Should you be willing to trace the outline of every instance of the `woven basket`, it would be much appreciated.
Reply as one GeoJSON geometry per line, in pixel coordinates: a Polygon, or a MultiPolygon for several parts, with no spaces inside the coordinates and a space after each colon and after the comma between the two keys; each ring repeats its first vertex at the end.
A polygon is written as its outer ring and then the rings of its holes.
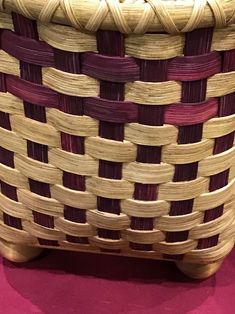
{"type": "Polygon", "coordinates": [[[28,247],[44,247],[173,260],[186,272],[190,272],[188,263],[199,264],[192,270],[194,277],[203,277],[202,272],[207,269],[206,275],[212,274],[234,245],[235,189],[235,0],[191,0],[185,1],[143,0],[0,0],[0,176],[1,182],[0,205],[0,249],[9,259],[22,260],[36,255],[37,249],[28,247]]]}

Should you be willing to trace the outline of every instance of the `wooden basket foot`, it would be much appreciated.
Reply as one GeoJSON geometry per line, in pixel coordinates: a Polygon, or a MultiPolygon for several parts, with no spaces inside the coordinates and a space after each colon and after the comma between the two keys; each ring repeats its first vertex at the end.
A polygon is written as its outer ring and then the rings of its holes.
{"type": "Polygon", "coordinates": [[[40,248],[31,247],[19,244],[16,244],[8,242],[2,239],[0,239],[0,254],[5,258],[10,261],[15,262],[20,262],[18,263],[30,261],[39,255],[40,255],[43,250],[40,248]]]}
{"type": "Polygon", "coordinates": [[[176,262],[176,264],[179,270],[187,276],[192,278],[195,279],[205,279],[215,274],[220,267],[223,261],[224,260],[221,260],[216,262],[208,264],[199,264],[180,262],[176,262]]]}

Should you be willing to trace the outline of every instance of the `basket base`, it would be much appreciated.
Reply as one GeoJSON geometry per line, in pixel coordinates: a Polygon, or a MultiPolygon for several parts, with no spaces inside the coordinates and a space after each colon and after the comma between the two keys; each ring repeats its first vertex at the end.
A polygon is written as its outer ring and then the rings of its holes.
{"type": "Polygon", "coordinates": [[[187,276],[194,279],[205,279],[215,274],[223,263],[223,260],[219,260],[219,261],[213,263],[205,264],[188,263],[182,262],[176,262],[176,265],[181,272],[187,276]]]}
{"type": "MultiPolygon", "coordinates": [[[[20,244],[12,243],[0,238],[0,253],[3,257],[12,262],[20,263],[29,261],[35,258],[40,255],[44,250],[40,247],[32,247],[20,244]]],[[[176,265],[181,272],[187,276],[194,279],[205,279],[215,274],[222,264],[223,260],[218,261],[213,263],[207,264],[201,264],[181,262],[176,262],[176,265]]]]}
{"type": "Polygon", "coordinates": [[[12,243],[6,241],[2,239],[0,239],[0,254],[9,261],[16,262],[20,263],[29,261],[40,255],[42,253],[43,249],[35,247],[24,246],[24,245],[12,243]]]}

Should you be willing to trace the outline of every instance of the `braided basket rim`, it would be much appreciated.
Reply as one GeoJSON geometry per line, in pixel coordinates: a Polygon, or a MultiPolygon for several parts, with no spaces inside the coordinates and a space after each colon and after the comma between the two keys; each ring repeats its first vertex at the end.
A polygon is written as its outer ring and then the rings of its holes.
{"type": "Polygon", "coordinates": [[[50,22],[60,24],[69,25],[81,31],[87,32],[94,32],[99,29],[110,30],[117,30],[122,33],[131,34],[140,34],[148,32],[160,32],[164,31],[172,34],[188,32],[198,28],[211,27],[223,28],[235,23],[235,0],[141,0],[143,1],[135,0],[68,0],[0,0],[0,11],[8,13],[12,11],[23,15],[28,18],[37,20],[46,24],[50,22]]]}

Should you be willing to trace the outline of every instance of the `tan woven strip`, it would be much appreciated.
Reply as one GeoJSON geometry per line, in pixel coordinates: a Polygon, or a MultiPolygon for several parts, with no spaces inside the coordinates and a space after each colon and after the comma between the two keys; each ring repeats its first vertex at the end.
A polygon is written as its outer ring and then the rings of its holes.
{"type": "Polygon", "coordinates": [[[40,38],[46,42],[53,47],[66,51],[75,52],[97,51],[96,42],[96,38],[94,34],[88,34],[81,32],[79,32],[73,28],[68,26],[57,25],[53,24],[45,25],[38,23],[38,31],[40,38]],[[63,38],[63,40],[60,39],[63,38]]]}
{"type": "Polygon", "coordinates": [[[201,239],[210,237],[215,235],[220,234],[233,223],[234,219],[234,209],[231,209],[218,218],[209,222],[200,224],[200,222],[191,229],[189,233],[189,238],[192,239],[201,239]]]}
{"type": "Polygon", "coordinates": [[[231,148],[231,149],[216,155],[209,156],[203,160],[199,161],[198,176],[211,176],[217,174],[226,170],[230,168],[234,163],[235,165],[235,147],[231,148]]]}
{"type": "Polygon", "coordinates": [[[77,208],[88,209],[95,209],[96,207],[96,197],[91,193],[86,191],[86,192],[77,191],[66,188],[60,185],[55,185],[51,187],[51,197],[57,200],[61,203],[70,206],[77,208]]]}
{"type": "MultiPolygon", "coordinates": [[[[145,36],[139,35],[132,35],[127,37],[125,41],[126,54],[135,57],[143,59],[155,59],[159,60],[168,59],[178,56],[183,55],[184,43],[185,39],[183,35],[152,34],[145,34],[145,36]]],[[[67,51],[76,52],[97,51],[96,42],[95,34],[88,34],[80,32],[71,27],[60,25],[50,24],[45,26],[45,25],[38,23],[38,30],[40,38],[47,42],[50,45],[56,48],[67,51]]],[[[221,51],[233,49],[235,48],[235,25],[231,25],[226,28],[218,29],[214,31],[212,43],[212,51],[216,50],[221,51]]],[[[14,27],[8,23],[12,23],[10,18],[10,22],[7,22],[6,28],[14,27]]],[[[5,17],[2,22],[7,21],[5,17]]],[[[9,20],[9,15],[5,15],[9,20]]]]}
{"type": "Polygon", "coordinates": [[[9,167],[6,166],[0,163],[0,179],[8,184],[9,184],[18,188],[29,188],[27,179],[19,170],[9,167]]]}
{"type": "Polygon", "coordinates": [[[11,56],[7,53],[2,50],[0,50],[0,72],[8,74],[17,75],[15,76],[20,76],[19,62],[20,61],[15,58],[11,56]]]}
{"type": "Polygon", "coordinates": [[[98,134],[98,121],[87,116],[77,116],[64,113],[56,109],[48,109],[47,112],[47,121],[54,126],[57,130],[65,133],[74,135],[78,136],[82,136],[86,137],[91,136],[97,136],[98,134]]]}
{"type": "Polygon", "coordinates": [[[234,239],[235,237],[235,225],[234,223],[227,228],[226,227],[226,231],[225,229],[224,232],[219,235],[219,241],[222,242],[227,241],[229,239],[234,239]]]}
{"type": "Polygon", "coordinates": [[[95,158],[100,159],[117,162],[131,162],[136,160],[136,153],[137,149],[136,145],[133,144],[127,141],[120,142],[118,141],[110,140],[98,137],[89,137],[91,138],[86,138],[85,142],[86,152],[89,155],[95,158]]]}
{"type": "Polygon", "coordinates": [[[74,96],[85,97],[89,97],[98,96],[99,92],[99,82],[90,77],[81,74],[77,74],[67,73],[61,71],[53,68],[45,68],[42,70],[43,76],[43,84],[49,87],[54,90],[67,95],[74,96]]]}
{"type": "Polygon", "coordinates": [[[190,199],[197,197],[203,193],[204,193],[208,184],[208,179],[206,178],[197,178],[196,180],[181,182],[171,182],[162,184],[159,186],[158,197],[160,200],[175,201],[190,199]]]}
{"type": "Polygon", "coordinates": [[[75,154],[59,149],[50,149],[48,155],[50,165],[51,164],[57,168],[67,172],[74,173],[79,175],[90,176],[94,176],[98,175],[98,168],[99,164],[98,160],[97,160],[93,158],[88,155],[83,155],[75,154]]]}
{"type": "Polygon", "coordinates": [[[122,233],[122,238],[128,241],[136,243],[145,244],[151,244],[160,242],[165,240],[165,236],[164,233],[158,230],[149,230],[141,231],[129,229],[125,230],[122,230],[121,235],[122,233]]]}
{"type": "MultiPolygon", "coordinates": [[[[1,12],[0,13],[0,29],[3,28],[1,29],[6,29],[13,30],[14,27],[13,26],[11,15],[1,12]]],[[[0,2],[0,12],[1,10],[1,0],[0,2]]]]}
{"type": "Polygon", "coordinates": [[[130,198],[133,196],[134,190],[134,184],[124,180],[116,180],[97,177],[91,177],[86,180],[86,185],[87,191],[88,191],[98,196],[115,199],[123,199],[130,198]]]}
{"type": "Polygon", "coordinates": [[[1,210],[7,214],[17,218],[24,219],[33,220],[32,211],[26,208],[22,203],[14,201],[7,197],[1,193],[0,194],[1,210]]]}
{"type": "Polygon", "coordinates": [[[185,259],[188,261],[196,263],[212,263],[223,258],[233,249],[234,245],[234,238],[226,238],[228,239],[222,242],[221,242],[216,246],[205,249],[200,250],[196,250],[196,249],[186,253],[185,259]]]}
{"type": "Polygon", "coordinates": [[[155,146],[161,146],[177,142],[178,134],[178,129],[174,126],[169,125],[159,126],[149,126],[136,123],[130,123],[132,124],[127,124],[125,127],[125,139],[130,142],[135,144],[155,146]]]}
{"type": "Polygon", "coordinates": [[[160,164],[152,164],[136,162],[131,162],[133,163],[127,163],[123,165],[123,176],[122,174],[123,179],[127,180],[128,181],[141,183],[146,184],[158,184],[167,182],[172,181],[174,173],[174,166],[172,165],[162,163],[160,164]]]}
{"type": "Polygon", "coordinates": [[[208,79],[207,92],[207,98],[220,97],[235,92],[235,71],[231,72],[225,73],[219,73],[208,79]]]}
{"type": "MultiPolygon", "coordinates": [[[[231,182],[235,177],[235,164],[233,163],[230,169],[229,176],[229,182],[231,182]]],[[[235,195],[235,190],[234,193],[235,195]]]]}
{"type": "Polygon", "coordinates": [[[127,83],[125,86],[125,100],[130,101],[141,104],[152,105],[165,105],[179,102],[181,97],[181,84],[173,81],[154,83],[137,81],[133,83],[127,83]]]}
{"type": "Polygon", "coordinates": [[[17,115],[11,115],[10,118],[12,130],[25,139],[30,140],[34,142],[54,147],[58,147],[60,143],[60,135],[53,126],[50,125],[45,123],[39,122],[23,116],[17,115]]]}
{"type": "Polygon", "coordinates": [[[187,215],[177,216],[165,216],[159,217],[156,221],[155,228],[166,232],[177,232],[187,230],[189,230],[196,226],[202,222],[204,217],[204,213],[200,212],[194,212],[187,215]]]}
{"type": "Polygon", "coordinates": [[[112,230],[120,230],[124,229],[129,228],[130,224],[130,220],[127,215],[126,215],[122,213],[119,215],[114,214],[110,213],[104,213],[100,211],[96,210],[91,210],[87,212],[87,221],[89,224],[98,228],[102,228],[112,230]]]}
{"type": "Polygon", "coordinates": [[[158,243],[153,245],[153,249],[163,254],[184,254],[194,249],[196,249],[198,243],[194,240],[186,240],[188,241],[171,243],[164,242],[158,243]]]}
{"type": "Polygon", "coordinates": [[[212,192],[206,193],[205,193],[201,195],[195,199],[194,204],[193,210],[196,211],[198,210],[203,211],[220,206],[226,202],[233,196],[235,187],[235,179],[233,179],[229,184],[222,188],[212,192]]]}
{"type": "Polygon", "coordinates": [[[22,102],[20,99],[9,93],[1,93],[0,91],[0,99],[1,97],[0,106],[0,111],[11,114],[19,114],[24,115],[23,103],[22,102]]]}
{"type": "Polygon", "coordinates": [[[30,235],[35,237],[50,240],[55,240],[55,241],[59,240],[61,241],[65,239],[65,234],[58,230],[44,227],[37,224],[31,221],[22,221],[23,230],[27,231],[30,235]]]}
{"type": "Polygon", "coordinates": [[[63,216],[63,212],[64,206],[56,200],[52,198],[43,197],[43,196],[33,193],[31,191],[23,189],[19,189],[17,193],[19,201],[20,202],[25,205],[28,209],[37,211],[37,212],[57,217],[59,216],[63,216]]]}
{"type": "Polygon", "coordinates": [[[226,28],[220,29],[215,30],[213,34],[212,46],[211,50],[214,51],[214,50],[221,51],[225,51],[235,49],[235,24],[231,25],[226,28]]]}
{"type": "Polygon", "coordinates": [[[1,221],[0,222],[0,230],[1,238],[2,238],[9,242],[14,243],[23,243],[26,245],[34,245],[38,242],[37,241],[36,237],[34,237],[26,231],[17,229],[6,225],[1,221]]]}
{"type": "Polygon", "coordinates": [[[203,138],[208,139],[212,138],[216,138],[221,137],[234,131],[235,131],[235,114],[230,116],[215,118],[211,119],[205,123],[204,122],[203,129],[203,138]]]}
{"type": "Polygon", "coordinates": [[[66,220],[62,217],[58,217],[60,218],[55,219],[55,228],[61,231],[66,234],[73,235],[71,236],[76,236],[89,237],[95,235],[95,233],[94,229],[90,224],[86,223],[77,223],[66,220]]]}
{"type": "MultiPolygon", "coordinates": [[[[58,242],[59,246],[58,245],[57,249],[74,251],[85,252],[96,253],[100,253],[100,249],[94,246],[89,243],[90,244],[82,244],[69,242],[66,240],[62,241],[60,241],[58,242]]],[[[106,254],[105,252],[104,254],[106,254]]],[[[52,248],[53,250],[53,247],[52,248]]]]}
{"type": "Polygon", "coordinates": [[[203,141],[195,143],[189,144],[173,144],[167,145],[162,148],[162,161],[166,163],[179,164],[185,164],[194,162],[199,161],[207,157],[212,155],[214,146],[214,141],[212,140],[203,140],[203,141]]]}
{"type": "Polygon", "coordinates": [[[29,178],[31,178],[38,181],[47,183],[52,184],[60,184],[62,180],[62,173],[60,170],[49,164],[43,163],[25,156],[20,155],[16,155],[14,159],[16,169],[20,171],[23,175],[29,178]]]}
{"type": "Polygon", "coordinates": [[[3,128],[0,128],[1,147],[5,148],[6,149],[23,155],[27,155],[27,141],[18,136],[15,132],[10,131],[3,128]]]}
{"type": "Polygon", "coordinates": [[[126,241],[122,239],[118,240],[114,240],[110,239],[98,238],[100,237],[97,236],[89,238],[89,242],[93,245],[100,247],[98,248],[107,249],[122,249],[120,250],[127,248],[125,249],[129,248],[129,243],[126,241]]]}
{"type": "Polygon", "coordinates": [[[162,215],[166,215],[169,213],[170,207],[170,203],[168,202],[159,200],[155,201],[140,201],[132,199],[121,200],[121,208],[123,213],[125,213],[130,216],[141,217],[147,218],[148,217],[161,217],[162,215]]]}
{"type": "Polygon", "coordinates": [[[171,35],[163,34],[147,34],[144,36],[136,35],[128,36],[125,41],[126,54],[134,57],[144,59],[148,59],[153,60],[151,59],[163,60],[173,58],[179,56],[183,54],[184,40],[184,36],[180,35],[175,36],[171,35]],[[164,54],[161,52],[164,51],[164,54]]]}

